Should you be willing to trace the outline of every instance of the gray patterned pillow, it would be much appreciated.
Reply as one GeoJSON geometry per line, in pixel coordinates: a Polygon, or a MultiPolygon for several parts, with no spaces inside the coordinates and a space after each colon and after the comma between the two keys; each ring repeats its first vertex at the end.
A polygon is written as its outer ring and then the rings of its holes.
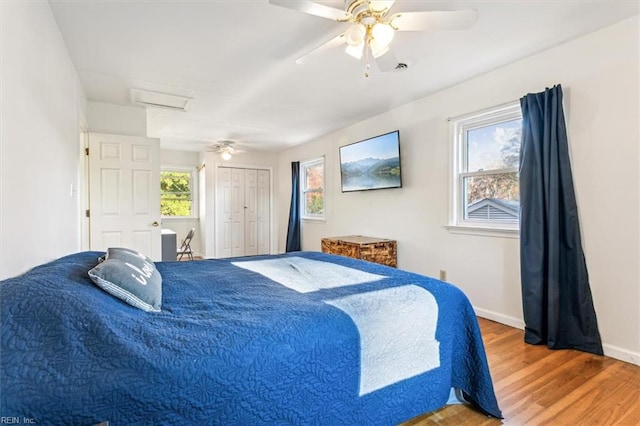
{"type": "Polygon", "coordinates": [[[151,259],[143,254],[133,250],[124,248],[109,248],[104,260],[88,272],[94,283],[105,291],[131,305],[148,312],[160,312],[162,296],[162,278],[151,259]]]}

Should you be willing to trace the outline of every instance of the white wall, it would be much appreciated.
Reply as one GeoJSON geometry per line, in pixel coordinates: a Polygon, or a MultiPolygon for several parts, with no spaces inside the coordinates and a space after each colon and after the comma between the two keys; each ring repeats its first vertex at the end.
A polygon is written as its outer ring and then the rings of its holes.
{"type": "Polygon", "coordinates": [[[145,108],[139,107],[125,106],[100,102],[88,101],[88,120],[90,132],[97,133],[117,134],[122,135],[147,137],[147,112],[145,108]]]}
{"type": "Polygon", "coordinates": [[[251,151],[236,155],[229,161],[223,161],[218,153],[212,152],[206,152],[202,153],[203,164],[205,165],[205,197],[199,201],[205,205],[201,207],[201,215],[200,220],[202,244],[204,251],[205,257],[211,258],[215,257],[215,207],[216,169],[220,165],[243,168],[263,168],[272,170],[271,211],[271,253],[277,253],[279,229],[279,206],[278,197],[280,193],[276,189],[279,175],[278,168],[278,157],[275,153],[255,151],[251,151]]]}
{"type": "Polygon", "coordinates": [[[1,206],[0,229],[0,278],[7,278],[19,274],[36,265],[79,250],[80,246],[79,217],[80,114],[86,116],[86,98],[47,1],[13,2],[2,1],[1,6],[1,83],[2,87],[0,197],[1,206]]]}
{"type": "Polygon", "coordinates": [[[302,224],[302,242],[304,250],[319,250],[321,237],[351,234],[359,234],[398,239],[398,261],[401,268],[436,277],[440,269],[448,270],[448,280],[464,289],[480,315],[513,325],[522,326],[518,239],[452,234],[445,228],[448,219],[450,145],[447,118],[471,112],[518,99],[526,93],[540,91],[557,83],[563,84],[575,186],[583,233],[583,244],[600,328],[607,355],[640,364],[640,271],[638,267],[640,248],[639,104],[639,21],[636,17],[517,62],[285,152],[280,157],[280,228],[279,249],[284,250],[290,189],[290,162],[326,155],[326,222],[302,224]],[[396,129],[400,130],[404,188],[345,194],[340,192],[338,147],[396,129]]]}
{"type": "MultiPolygon", "coordinates": [[[[192,249],[195,255],[199,256],[203,255],[202,243],[202,239],[200,235],[199,210],[196,203],[195,217],[191,218],[162,218],[162,229],[171,229],[177,233],[177,241],[179,245],[191,228],[195,228],[196,232],[191,244],[192,249]]],[[[165,150],[161,150],[161,167],[170,167],[189,168],[196,169],[194,176],[194,192],[193,196],[197,204],[199,190],[198,189],[198,179],[197,168],[199,164],[199,153],[191,151],[165,150]]]]}

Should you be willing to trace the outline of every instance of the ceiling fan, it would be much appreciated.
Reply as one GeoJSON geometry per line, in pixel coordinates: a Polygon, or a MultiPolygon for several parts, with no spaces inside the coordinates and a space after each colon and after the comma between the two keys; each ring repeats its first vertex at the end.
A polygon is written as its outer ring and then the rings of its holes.
{"type": "Polygon", "coordinates": [[[389,13],[396,0],[345,0],[345,10],[335,8],[311,1],[269,0],[271,4],[295,10],[312,15],[337,21],[349,25],[342,33],[300,57],[295,62],[300,64],[310,57],[318,54],[330,48],[346,44],[345,53],[357,59],[366,58],[367,64],[366,76],[368,76],[369,62],[370,57],[375,58],[381,71],[389,71],[394,69],[399,65],[393,54],[389,54],[391,42],[396,31],[412,31],[455,30],[466,29],[474,25],[478,18],[478,11],[471,9],[452,11],[431,11],[403,12],[389,13]],[[387,59],[380,60],[386,53],[387,59]]]}
{"type": "Polygon", "coordinates": [[[244,153],[245,151],[237,149],[232,146],[236,143],[230,140],[222,140],[213,145],[209,147],[208,151],[216,152],[221,154],[221,158],[226,161],[229,161],[233,155],[240,154],[244,153]]]}

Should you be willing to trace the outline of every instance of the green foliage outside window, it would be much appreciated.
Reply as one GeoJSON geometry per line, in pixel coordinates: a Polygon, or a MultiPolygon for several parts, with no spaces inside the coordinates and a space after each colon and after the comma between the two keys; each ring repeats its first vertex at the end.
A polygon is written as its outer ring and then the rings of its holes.
{"type": "Polygon", "coordinates": [[[162,171],[160,180],[161,198],[161,212],[162,216],[192,216],[192,195],[191,182],[192,176],[191,172],[166,171],[162,171]]]}
{"type": "Polygon", "coordinates": [[[324,176],[324,162],[320,160],[307,165],[302,165],[303,175],[303,182],[304,186],[303,190],[304,204],[304,215],[318,216],[323,215],[324,205],[324,192],[323,188],[324,176]]]}
{"type": "Polygon", "coordinates": [[[309,214],[318,215],[323,214],[323,192],[309,192],[305,194],[306,196],[306,206],[305,213],[309,214]]]}

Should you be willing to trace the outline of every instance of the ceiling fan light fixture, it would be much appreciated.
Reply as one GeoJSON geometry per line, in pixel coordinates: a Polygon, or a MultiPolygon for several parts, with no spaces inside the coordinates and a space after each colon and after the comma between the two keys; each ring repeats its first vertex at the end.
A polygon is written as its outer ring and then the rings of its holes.
{"type": "Polygon", "coordinates": [[[350,26],[349,26],[345,32],[345,37],[346,41],[349,46],[358,46],[363,45],[366,35],[366,28],[361,24],[355,24],[350,26]]]}
{"type": "Polygon", "coordinates": [[[389,24],[382,23],[378,22],[373,26],[372,31],[372,35],[375,42],[382,47],[386,47],[390,44],[394,37],[395,31],[389,24]]]}
{"type": "MultiPolygon", "coordinates": [[[[397,31],[407,32],[445,30],[463,30],[472,27],[478,19],[478,11],[474,9],[452,10],[420,10],[397,13],[390,13],[397,0],[344,0],[344,10],[323,3],[336,3],[316,0],[312,1],[268,0],[272,4],[345,24],[346,28],[344,32],[295,60],[296,64],[301,64],[305,58],[332,47],[347,44],[346,53],[357,59],[366,58],[366,75],[367,77],[371,58],[379,58],[387,53],[397,31]]],[[[385,65],[381,67],[381,71],[391,71],[399,64],[391,51],[384,59],[393,58],[385,61],[385,65]]]]}
{"type": "Polygon", "coordinates": [[[379,43],[374,39],[372,39],[370,43],[371,55],[372,55],[374,59],[376,59],[380,57],[389,51],[389,47],[388,46],[384,46],[379,43]]]}
{"type": "Polygon", "coordinates": [[[353,46],[351,45],[347,45],[345,52],[349,55],[356,59],[360,60],[362,58],[363,54],[364,47],[364,43],[361,43],[363,44],[353,46]]]}
{"type": "Polygon", "coordinates": [[[224,161],[228,161],[231,160],[232,156],[230,152],[226,151],[224,151],[221,153],[221,157],[224,161]]]}

